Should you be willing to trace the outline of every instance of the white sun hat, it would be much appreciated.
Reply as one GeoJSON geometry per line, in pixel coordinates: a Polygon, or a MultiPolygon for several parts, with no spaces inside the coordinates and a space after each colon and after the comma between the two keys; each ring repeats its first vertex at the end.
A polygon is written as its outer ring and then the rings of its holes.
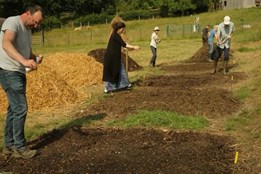
{"type": "Polygon", "coordinates": [[[157,25],[154,29],[154,31],[159,31],[160,30],[158,26],[157,25]]]}
{"type": "Polygon", "coordinates": [[[229,16],[225,16],[224,19],[224,23],[225,25],[229,25],[230,23],[230,17],[229,16]]]}

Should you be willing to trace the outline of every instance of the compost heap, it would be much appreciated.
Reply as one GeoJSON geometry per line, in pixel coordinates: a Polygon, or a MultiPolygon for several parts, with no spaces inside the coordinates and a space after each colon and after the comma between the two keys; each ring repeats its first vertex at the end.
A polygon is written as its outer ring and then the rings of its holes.
{"type": "MultiPolygon", "coordinates": [[[[85,54],[73,53],[57,53],[52,55],[45,57],[42,63],[38,67],[38,69],[27,74],[27,96],[28,100],[29,112],[39,110],[54,108],[63,108],[69,104],[73,104],[79,101],[84,97],[89,95],[81,92],[81,88],[85,86],[89,86],[102,83],[102,64],[98,62],[93,58],[85,54]]],[[[6,112],[7,105],[7,101],[6,96],[4,92],[0,86],[0,101],[1,105],[0,109],[0,113],[6,112]]]]}
{"type": "MultiPolygon", "coordinates": [[[[75,104],[81,101],[85,98],[91,96],[82,90],[85,87],[102,84],[102,71],[103,65],[102,65],[105,49],[98,49],[90,51],[90,56],[82,53],[56,53],[52,55],[45,57],[43,62],[38,66],[38,69],[27,74],[27,95],[29,110],[30,113],[36,110],[46,110],[60,108],[64,108],[71,104],[75,104]]],[[[7,109],[7,101],[6,96],[4,92],[0,86],[0,101],[1,105],[0,109],[0,113],[5,113],[7,109]]],[[[130,71],[141,69],[139,65],[128,56],[128,66],[130,71]]],[[[125,62],[126,55],[122,53],[123,62],[125,62]]]]}

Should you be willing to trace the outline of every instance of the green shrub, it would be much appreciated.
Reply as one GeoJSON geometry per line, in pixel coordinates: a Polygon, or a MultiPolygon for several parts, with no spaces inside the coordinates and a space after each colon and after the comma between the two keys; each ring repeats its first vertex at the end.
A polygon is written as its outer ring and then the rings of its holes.
{"type": "Polygon", "coordinates": [[[42,28],[48,30],[48,29],[51,30],[49,29],[60,28],[61,26],[61,20],[56,17],[52,16],[50,17],[46,17],[43,23],[42,28]]]}
{"type": "Polygon", "coordinates": [[[135,10],[137,11],[132,11],[128,12],[120,13],[120,15],[123,19],[124,20],[131,20],[144,19],[148,19],[153,17],[152,13],[151,13],[147,11],[139,10],[135,10]]]}
{"type": "Polygon", "coordinates": [[[100,13],[102,14],[93,14],[85,16],[78,18],[74,21],[74,23],[76,26],[85,25],[92,25],[104,23],[107,21],[111,21],[114,16],[111,16],[105,13],[100,13]]]}

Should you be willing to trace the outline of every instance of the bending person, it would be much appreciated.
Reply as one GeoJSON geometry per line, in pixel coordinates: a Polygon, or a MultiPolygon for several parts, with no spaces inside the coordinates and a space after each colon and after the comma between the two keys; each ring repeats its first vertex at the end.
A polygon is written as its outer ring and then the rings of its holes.
{"type": "Polygon", "coordinates": [[[222,52],[224,52],[223,71],[223,72],[226,76],[227,72],[227,67],[229,59],[229,52],[230,50],[232,33],[235,31],[234,23],[231,22],[229,16],[225,16],[224,19],[224,23],[223,21],[220,25],[219,23],[217,34],[217,42],[218,40],[217,47],[217,51],[215,51],[214,60],[214,69],[213,73],[216,73],[216,70],[218,61],[222,54],[222,52]]]}

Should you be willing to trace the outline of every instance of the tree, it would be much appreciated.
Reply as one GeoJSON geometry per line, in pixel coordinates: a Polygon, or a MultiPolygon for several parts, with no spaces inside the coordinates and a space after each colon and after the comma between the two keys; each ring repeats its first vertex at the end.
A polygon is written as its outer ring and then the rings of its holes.
{"type": "Polygon", "coordinates": [[[222,1],[220,0],[210,0],[209,4],[209,8],[212,10],[216,11],[221,9],[221,5],[222,1]]]}
{"type": "Polygon", "coordinates": [[[0,3],[0,16],[4,18],[8,18],[6,17],[17,15],[22,13],[24,9],[23,6],[23,0],[1,0],[0,3]]]}
{"type": "Polygon", "coordinates": [[[192,2],[195,6],[194,12],[196,13],[207,12],[209,9],[209,2],[212,0],[191,0],[192,2]]]}
{"type": "Polygon", "coordinates": [[[192,11],[197,7],[190,1],[192,0],[173,0],[169,2],[170,13],[171,11],[174,14],[181,14],[179,15],[184,16],[186,11],[192,11]]]}

